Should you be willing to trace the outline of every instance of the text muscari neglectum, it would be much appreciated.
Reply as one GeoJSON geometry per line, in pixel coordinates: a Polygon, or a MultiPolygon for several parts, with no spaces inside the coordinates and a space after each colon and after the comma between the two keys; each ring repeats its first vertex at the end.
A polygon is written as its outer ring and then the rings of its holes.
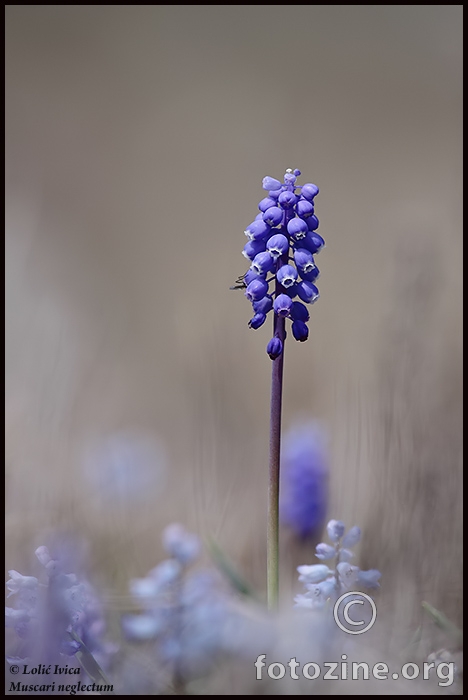
{"type": "MultiPolygon", "coordinates": [[[[57,692],[66,692],[72,695],[76,694],[78,692],[98,693],[105,692],[113,692],[113,685],[99,685],[95,683],[89,684],[79,682],[74,685],[58,685],[57,692]]],[[[10,682],[10,692],[54,692],[56,688],[55,682],[47,685],[43,684],[44,685],[26,685],[19,682],[10,682]]]]}

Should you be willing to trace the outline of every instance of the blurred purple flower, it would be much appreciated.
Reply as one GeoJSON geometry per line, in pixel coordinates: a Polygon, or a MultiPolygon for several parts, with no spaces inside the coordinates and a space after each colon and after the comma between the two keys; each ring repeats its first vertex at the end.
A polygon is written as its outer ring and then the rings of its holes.
{"type": "Polygon", "coordinates": [[[199,558],[201,548],[199,538],[178,524],[172,524],[165,528],[162,536],[164,548],[173,557],[162,562],[142,579],[134,580],[131,585],[131,593],[144,612],[138,615],[131,614],[123,616],[122,627],[128,641],[155,642],[155,654],[160,663],[160,670],[172,668],[172,683],[182,683],[191,678],[202,674],[212,666],[223,647],[224,629],[231,614],[229,606],[229,596],[220,584],[220,580],[209,571],[190,571],[189,567],[199,558]]]}
{"type": "Polygon", "coordinates": [[[38,560],[44,568],[44,584],[36,577],[22,575],[13,569],[9,571],[10,578],[7,584],[13,607],[6,607],[6,626],[13,628],[17,636],[22,641],[16,647],[15,658],[30,658],[32,662],[59,663],[63,658],[67,663],[81,647],[80,639],[101,665],[105,665],[111,654],[116,650],[114,646],[107,645],[102,641],[106,626],[101,606],[90,584],[85,580],[79,580],[74,573],[65,573],[60,561],[52,558],[47,547],[41,545],[35,552],[38,560]]]}
{"type": "Polygon", "coordinates": [[[329,461],[326,436],[322,427],[315,421],[294,426],[284,437],[282,446],[281,475],[280,516],[282,523],[290,527],[300,539],[306,539],[320,528],[326,516],[328,495],[328,465],[329,461]]]}

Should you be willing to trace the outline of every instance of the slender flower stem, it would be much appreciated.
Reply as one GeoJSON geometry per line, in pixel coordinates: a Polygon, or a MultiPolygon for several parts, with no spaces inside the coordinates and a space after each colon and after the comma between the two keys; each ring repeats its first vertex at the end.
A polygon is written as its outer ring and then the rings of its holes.
{"type": "Polygon", "coordinates": [[[283,342],[283,352],[272,363],[271,405],[270,422],[270,448],[269,471],[267,544],[267,596],[269,609],[276,609],[278,605],[279,579],[279,494],[281,423],[285,330],[285,318],[275,316],[275,334],[283,342]]]}

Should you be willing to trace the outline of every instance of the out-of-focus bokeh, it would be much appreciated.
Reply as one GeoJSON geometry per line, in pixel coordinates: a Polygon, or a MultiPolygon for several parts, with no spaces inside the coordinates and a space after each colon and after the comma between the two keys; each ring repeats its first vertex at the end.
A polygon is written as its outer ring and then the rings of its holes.
{"type": "MultiPolygon", "coordinates": [[[[265,352],[271,329],[249,330],[250,307],[242,293],[228,290],[247,266],[242,254],[245,227],[255,218],[264,175],[281,178],[286,168],[301,168],[301,181],[320,186],[315,208],[327,246],[319,258],[321,299],[311,310],[310,339],[304,344],[288,339],[285,356],[284,428],[314,418],[326,425],[331,449],[329,516],[363,528],[362,568],[379,568],[388,607],[409,625],[418,619],[424,598],[457,621],[461,595],[461,168],[461,5],[397,5],[251,5],[11,5],[6,8],[6,266],[7,567],[28,573],[34,548],[60,533],[74,543],[93,574],[108,590],[125,592],[129,577],[141,576],[161,559],[160,530],[174,520],[220,544],[254,586],[264,589],[270,362],[265,352]]],[[[289,551],[281,574],[285,596],[298,577],[289,551]]],[[[302,546],[299,562],[313,563],[313,547],[302,546]]]]}

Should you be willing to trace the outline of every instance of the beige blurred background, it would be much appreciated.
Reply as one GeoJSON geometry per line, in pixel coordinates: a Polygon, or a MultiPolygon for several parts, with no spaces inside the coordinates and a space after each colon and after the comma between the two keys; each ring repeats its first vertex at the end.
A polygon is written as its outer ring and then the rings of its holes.
{"type": "MultiPolygon", "coordinates": [[[[301,181],[319,184],[316,210],[327,245],[319,257],[321,301],[312,308],[309,342],[286,347],[284,429],[298,417],[322,419],[331,435],[331,516],[363,527],[362,566],[382,569],[388,605],[404,592],[408,601],[401,617],[419,619],[419,601],[425,598],[455,619],[460,612],[461,466],[461,58],[461,6],[189,5],[11,5],[6,8],[6,274],[7,566],[29,573],[33,548],[59,532],[87,541],[87,565],[110,589],[124,591],[129,576],[143,575],[162,555],[159,537],[163,525],[178,520],[205,537],[214,536],[254,585],[264,588],[267,436],[271,363],[264,351],[271,329],[248,330],[249,305],[242,294],[228,289],[245,270],[243,229],[256,215],[264,175],[281,178],[286,167],[302,169],[301,181]],[[112,484],[94,480],[111,442],[123,435],[146,445],[145,458],[155,468],[135,498],[125,484],[115,499],[112,484]]],[[[290,553],[282,575],[285,591],[295,580],[290,553]]],[[[312,548],[300,553],[311,564],[312,548]]]]}

